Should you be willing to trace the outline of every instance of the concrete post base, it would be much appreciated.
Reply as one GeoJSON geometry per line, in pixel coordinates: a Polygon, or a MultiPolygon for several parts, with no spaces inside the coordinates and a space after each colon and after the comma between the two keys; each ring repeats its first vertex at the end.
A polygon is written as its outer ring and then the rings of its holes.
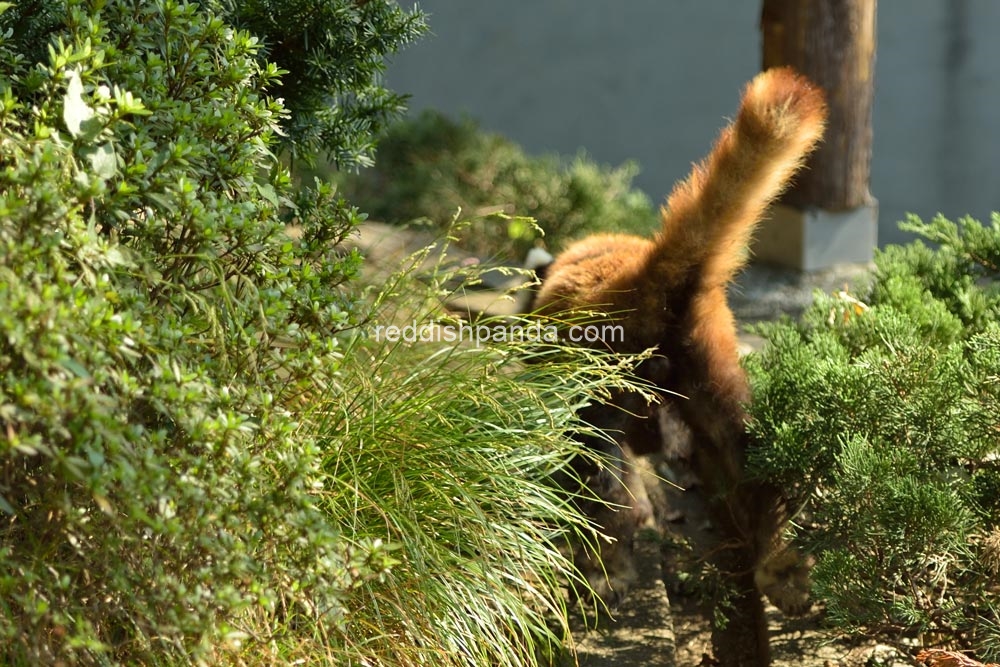
{"type": "Polygon", "coordinates": [[[754,261],[780,265],[805,271],[815,271],[842,264],[867,264],[873,260],[877,239],[878,205],[874,199],[871,204],[846,211],[832,212],[818,209],[802,210],[779,204],[772,207],[769,218],[764,220],[758,228],[752,247],[754,261]]]}

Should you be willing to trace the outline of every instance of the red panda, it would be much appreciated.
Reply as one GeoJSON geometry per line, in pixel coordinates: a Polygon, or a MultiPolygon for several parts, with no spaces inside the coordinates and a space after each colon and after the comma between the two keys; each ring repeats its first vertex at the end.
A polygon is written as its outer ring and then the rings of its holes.
{"type": "MultiPolygon", "coordinates": [[[[533,302],[534,313],[562,321],[573,314],[602,312],[604,322],[621,325],[624,338],[593,343],[617,352],[636,353],[655,347],[657,356],[640,367],[639,374],[660,388],[663,399],[690,430],[692,466],[700,481],[719,541],[715,562],[748,597],[752,623],[763,624],[763,607],[753,583],[753,572],[769,554],[783,522],[780,491],[764,481],[749,479],[743,470],[747,443],[745,406],[750,399],[749,385],[739,361],[735,321],[727,301],[727,287],[746,260],[749,237],[768,206],[783,190],[823,135],[827,109],[822,91],[789,68],[777,68],[761,73],[746,85],[736,119],[722,131],[709,155],[672,191],[661,211],[661,229],[650,239],[630,235],[600,234],[573,243],[548,266],[533,302]]],[[[633,506],[628,477],[630,452],[647,453],[660,447],[653,420],[634,419],[633,414],[650,413],[633,395],[621,394],[610,405],[590,407],[581,417],[595,426],[620,435],[615,443],[592,443],[622,463],[593,473],[594,492],[611,503],[632,507],[633,512],[598,509],[595,518],[618,542],[601,555],[609,575],[590,579],[599,595],[618,601],[631,576],[626,551],[644,508],[633,506]]]]}

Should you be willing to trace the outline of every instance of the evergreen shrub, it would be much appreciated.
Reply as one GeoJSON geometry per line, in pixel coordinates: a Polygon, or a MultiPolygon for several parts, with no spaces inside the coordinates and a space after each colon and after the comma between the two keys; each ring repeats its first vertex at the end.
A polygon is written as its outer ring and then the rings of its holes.
{"type": "Polygon", "coordinates": [[[657,215],[648,197],[631,185],[638,169],[632,162],[613,169],[597,164],[581,153],[569,162],[556,156],[529,156],[521,147],[500,135],[483,131],[470,119],[455,121],[435,111],[428,111],[391,125],[379,143],[376,166],[356,174],[340,174],[341,187],[346,196],[369,213],[373,219],[394,223],[409,223],[419,219],[439,230],[447,229],[459,208],[464,219],[474,220],[458,239],[460,247],[475,254],[521,260],[529,248],[542,242],[553,250],[560,250],[569,240],[591,232],[627,232],[648,234],[657,226],[657,215]],[[535,227],[496,214],[533,217],[545,235],[538,239],[535,227]]]}
{"type": "Polygon", "coordinates": [[[825,605],[827,619],[837,630],[895,637],[917,637],[927,646],[952,646],[978,651],[981,658],[996,660],[1000,651],[1000,365],[1000,216],[994,215],[991,226],[967,218],[956,224],[940,217],[927,224],[913,217],[903,226],[935,244],[932,248],[921,241],[880,251],[870,283],[855,294],[820,295],[800,323],[784,322],[761,326],[769,348],[747,360],[754,391],[751,429],[758,444],[752,462],[758,473],[779,481],[802,508],[795,533],[801,544],[815,555],[814,592],[825,605]]]}
{"type": "MultiPolygon", "coordinates": [[[[267,625],[247,626],[255,609],[275,617],[289,597],[308,598],[335,618],[340,596],[388,565],[382,546],[374,542],[349,544],[311,496],[309,480],[319,465],[300,441],[288,399],[299,385],[335,371],[342,359],[336,334],[352,322],[351,304],[337,287],[357,271],[359,257],[339,254],[333,244],[361,221],[360,214],[322,188],[296,193],[275,155],[292,115],[270,94],[281,72],[263,58],[259,39],[231,27],[213,3],[44,1],[3,5],[0,17],[0,481],[0,660],[5,664],[186,664],[241,650],[250,637],[266,642],[279,633],[267,625]],[[300,216],[305,240],[294,245],[284,233],[289,213],[300,216]]],[[[357,22],[365,17],[351,2],[333,2],[357,22]]],[[[401,12],[395,6],[375,2],[371,10],[401,12]]]]}

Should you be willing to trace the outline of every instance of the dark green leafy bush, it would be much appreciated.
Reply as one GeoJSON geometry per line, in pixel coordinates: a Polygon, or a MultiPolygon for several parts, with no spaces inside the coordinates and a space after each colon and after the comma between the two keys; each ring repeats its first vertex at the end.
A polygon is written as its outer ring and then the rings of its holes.
{"type": "Polygon", "coordinates": [[[529,665],[556,651],[565,631],[562,584],[574,574],[555,546],[564,533],[590,530],[548,479],[579,451],[568,435],[578,407],[626,380],[629,362],[573,350],[560,353],[561,362],[525,368],[520,358],[538,347],[387,344],[367,336],[372,324],[405,313],[433,325],[448,276],[396,277],[373,296],[353,284],[361,258],[337,246],[364,218],[324,183],[296,190],[278,152],[328,151],[345,162],[365,160],[372,131],[398,101],[372,89],[382,56],[419,31],[420,19],[380,0],[273,3],[278,23],[265,22],[266,7],[256,4],[78,0],[29,2],[0,10],[0,580],[0,663],[12,665],[366,664],[529,665]],[[290,111],[274,98],[282,74],[267,56],[281,53],[285,67],[336,56],[343,46],[343,60],[292,76],[301,96],[290,111]],[[316,50],[295,50],[296,17],[314,6],[327,19],[316,50]],[[229,25],[231,19],[266,34],[267,45],[229,25]],[[290,221],[302,232],[294,241],[285,230],[290,221]]]}
{"type": "Polygon", "coordinates": [[[928,644],[954,643],[993,659],[1000,655],[1000,605],[997,600],[1000,565],[1000,323],[1000,215],[988,227],[966,218],[959,226],[940,217],[927,225],[914,218],[904,226],[939,245],[933,250],[919,241],[904,247],[890,247],[878,255],[872,283],[857,295],[820,296],[801,322],[764,325],[770,348],[748,361],[754,389],[752,432],[760,444],[753,462],[759,473],[781,481],[804,506],[797,538],[816,555],[815,592],[826,603],[828,620],[841,630],[918,635],[928,644]]]}
{"type": "MultiPolygon", "coordinates": [[[[297,391],[335,373],[342,359],[336,332],[352,324],[351,305],[337,286],[357,271],[358,257],[339,254],[333,244],[361,221],[359,215],[325,188],[295,193],[275,156],[282,125],[295,119],[270,95],[280,71],[264,60],[258,39],[230,27],[222,16],[188,2],[18,3],[0,15],[0,382],[0,660],[6,664],[184,664],[237,650],[250,637],[267,644],[290,628],[274,622],[294,597],[312,600],[313,622],[336,627],[342,620],[342,598],[366,578],[379,576],[390,562],[378,542],[346,541],[311,494],[320,463],[288,408],[297,391]],[[283,229],[294,202],[305,231],[302,244],[291,243],[283,229]]],[[[382,53],[367,45],[366,60],[382,53]]],[[[352,3],[332,2],[348,13],[352,3]]]]}
{"type": "Polygon", "coordinates": [[[512,223],[491,213],[533,217],[544,232],[547,246],[559,250],[569,239],[594,231],[648,233],[656,226],[656,215],[647,196],[630,185],[637,169],[631,163],[612,169],[599,166],[581,154],[568,164],[555,156],[529,157],[520,147],[499,135],[483,132],[470,120],[456,122],[429,110],[415,117],[392,125],[380,142],[376,166],[357,175],[341,175],[343,193],[377,219],[400,224],[424,218],[434,229],[447,229],[457,212],[476,221],[460,236],[460,245],[469,252],[518,259],[536,242],[534,228],[522,223],[512,223]]]}

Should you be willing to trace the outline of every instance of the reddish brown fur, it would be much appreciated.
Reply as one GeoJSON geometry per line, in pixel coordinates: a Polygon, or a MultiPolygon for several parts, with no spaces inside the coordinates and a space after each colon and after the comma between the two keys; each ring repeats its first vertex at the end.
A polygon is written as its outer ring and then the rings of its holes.
{"type": "MultiPolygon", "coordinates": [[[[726,555],[716,559],[719,568],[732,574],[738,586],[753,587],[752,571],[770,548],[781,523],[780,493],[770,485],[744,480],[745,420],[749,389],[739,361],[735,322],[727,302],[726,287],[745,261],[748,239],[766,208],[783,189],[822,136],[827,111],[821,91],[788,68],[766,70],[747,85],[736,120],[722,132],[708,157],[674,188],[661,212],[662,228],[653,240],[624,235],[595,235],[573,244],[551,264],[535,301],[536,313],[552,316],[596,310],[625,329],[625,342],[606,344],[617,352],[638,352],[655,347],[663,362],[647,365],[643,374],[664,390],[664,399],[672,401],[694,437],[693,463],[703,485],[726,555]],[[678,400],[670,391],[687,397],[678,400]]],[[[584,416],[601,427],[641,432],[621,423],[620,409],[593,409],[584,416]]],[[[740,590],[750,617],[745,623],[761,624],[757,591],[740,590]]],[[[652,450],[659,444],[634,441],[623,449],[652,450]]],[[[757,646],[758,662],[766,662],[767,646],[757,646]]],[[[767,642],[759,636],[750,640],[730,636],[726,641],[767,642]]],[[[627,395],[617,401],[634,410],[627,395]]],[[[622,495],[609,494],[614,501],[622,502],[622,495]]]]}

